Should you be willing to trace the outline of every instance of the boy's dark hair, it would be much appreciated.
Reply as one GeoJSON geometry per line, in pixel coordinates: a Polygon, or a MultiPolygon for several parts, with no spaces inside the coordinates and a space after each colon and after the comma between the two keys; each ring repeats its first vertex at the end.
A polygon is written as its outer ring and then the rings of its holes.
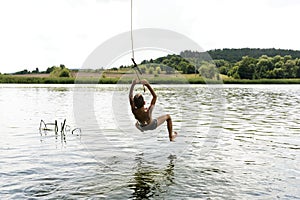
{"type": "Polygon", "coordinates": [[[145,103],[144,100],[143,96],[140,94],[136,94],[134,97],[134,104],[137,109],[138,109],[144,106],[145,103]]]}

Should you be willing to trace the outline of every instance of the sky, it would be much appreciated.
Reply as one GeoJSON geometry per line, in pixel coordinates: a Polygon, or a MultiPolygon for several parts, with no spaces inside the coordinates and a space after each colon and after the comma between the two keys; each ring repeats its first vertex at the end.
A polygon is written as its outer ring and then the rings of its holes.
{"type": "MultiPolygon", "coordinates": [[[[27,69],[31,71],[38,67],[41,72],[54,65],[63,64],[69,68],[80,68],[85,60],[94,49],[109,39],[119,34],[130,31],[130,0],[5,0],[0,0],[0,73],[10,73],[27,69]]],[[[300,50],[300,44],[299,40],[300,32],[299,20],[300,16],[300,1],[296,0],[133,0],[133,29],[148,28],[158,28],[172,30],[184,35],[195,41],[205,50],[225,48],[276,48],[300,50]]]]}

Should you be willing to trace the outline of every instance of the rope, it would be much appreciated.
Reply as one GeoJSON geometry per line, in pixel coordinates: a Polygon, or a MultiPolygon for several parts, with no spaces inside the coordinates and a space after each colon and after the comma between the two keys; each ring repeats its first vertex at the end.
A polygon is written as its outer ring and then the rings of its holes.
{"type": "MultiPolygon", "coordinates": [[[[133,34],[133,0],[131,0],[131,23],[130,21],[131,25],[130,29],[131,37],[131,49],[132,57],[131,59],[134,65],[134,67],[133,67],[137,76],[139,81],[141,81],[140,76],[139,78],[139,74],[142,75],[142,73],[135,61],[134,58],[134,49],[133,34]]],[[[143,89],[145,93],[145,87],[143,84],[143,89]]]]}
{"type": "Polygon", "coordinates": [[[133,42],[133,0],[131,0],[131,46],[132,58],[134,61],[134,48],[133,45],[134,47],[133,42]]]}

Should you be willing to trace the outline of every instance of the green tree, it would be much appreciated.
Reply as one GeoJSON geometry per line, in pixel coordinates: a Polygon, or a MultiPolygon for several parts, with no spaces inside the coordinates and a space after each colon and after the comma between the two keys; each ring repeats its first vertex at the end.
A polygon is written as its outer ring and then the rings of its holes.
{"type": "Polygon", "coordinates": [[[237,66],[234,66],[228,70],[228,71],[227,75],[236,79],[239,79],[240,78],[238,74],[238,70],[239,66],[235,65],[237,66]]]}
{"type": "Polygon", "coordinates": [[[298,66],[300,66],[300,58],[296,58],[298,59],[295,59],[295,64],[298,66]]]}
{"type": "Polygon", "coordinates": [[[226,66],[228,62],[223,59],[219,60],[214,60],[215,65],[218,69],[219,68],[223,66],[226,66]]]}
{"type": "Polygon", "coordinates": [[[275,64],[275,68],[282,68],[284,66],[284,62],[280,60],[281,61],[276,62],[275,64]]]}
{"type": "Polygon", "coordinates": [[[210,64],[204,64],[200,67],[199,71],[201,76],[205,78],[211,79],[215,78],[217,73],[216,73],[217,71],[214,65],[210,64]]]}
{"type": "Polygon", "coordinates": [[[164,65],[169,66],[170,63],[168,59],[164,59],[162,63],[164,65]]]}
{"type": "Polygon", "coordinates": [[[29,73],[31,72],[26,69],[24,69],[24,70],[13,73],[16,74],[31,74],[29,73]]]}
{"type": "Polygon", "coordinates": [[[149,74],[153,74],[154,72],[154,67],[150,66],[152,67],[149,67],[148,72],[149,74]]]}
{"type": "Polygon", "coordinates": [[[223,59],[219,60],[214,60],[214,62],[219,71],[220,74],[223,74],[228,75],[229,69],[230,71],[231,66],[230,62],[227,61],[223,59]]]}
{"type": "Polygon", "coordinates": [[[178,65],[177,70],[182,71],[182,73],[186,74],[187,73],[187,69],[188,65],[187,62],[181,61],[178,65]]]}
{"type": "Polygon", "coordinates": [[[51,66],[53,67],[48,67],[46,71],[46,73],[50,74],[55,68],[57,66],[51,66]]]}
{"type": "Polygon", "coordinates": [[[166,69],[165,67],[166,74],[173,74],[174,73],[174,69],[171,67],[166,66],[166,69]]]}
{"type": "Polygon", "coordinates": [[[295,66],[295,78],[300,78],[300,67],[299,66],[295,66]]]}
{"type": "Polygon", "coordinates": [[[195,67],[196,66],[191,65],[193,64],[188,64],[185,71],[186,74],[192,74],[197,73],[197,71],[195,67]]]}
{"type": "Polygon", "coordinates": [[[238,73],[240,78],[243,79],[254,79],[255,75],[255,68],[257,60],[254,58],[246,56],[244,56],[241,61],[240,61],[238,66],[239,66],[237,73],[238,73]]]}
{"type": "Polygon", "coordinates": [[[284,64],[285,77],[288,78],[292,78],[296,77],[296,70],[295,66],[296,66],[295,60],[287,60],[284,64]]]}
{"type": "Polygon", "coordinates": [[[71,77],[70,70],[66,68],[63,68],[60,73],[59,76],[60,77],[71,77]]]}
{"type": "Polygon", "coordinates": [[[39,69],[37,67],[36,69],[32,71],[32,73],[37,74],[39,73],[39,69]]]}
{"type": "Polygon", "coordinates": [[[299,78],[300,78],[300,59],[298,58],[295,60],[296,68],[297,66],[296,71],[296,77],[299,78]]]}
{"type": "Polygon", "coordinates": [[[51,77],[71,77],[71,75],[70,70],[64,67],[63,68],[59,67],[55,67],[54,69],[50,74],[51,77]]]}
{"type": "Polygon", "coordinates": [[[161,73],[161,69],[160,66],[157,66],[155,71],[156,71],[157,74],[160,74],[161,73]]]}
{"type": "Polygon", "coordinates": [[[284,63],[288,62],[287,61],[292,59],[292,56],[290,55],[285,55],[284,58],[284,63]]]}
{"type": "Polygon", "coordinates": [[[272,62],[272,59],[265,55],[261,56],[258,60],[257,65],[256,63],[255,78],[261,79],[259,78],[266,78],[270,75],[269,72],[270,71],[274,69],[274,66],[272,62]]]}
{"type": "Polygon", "coordinates": [[[265,77],[262,78],[276,78],[276,74],[275,74],[274,70],[270,70],[265,72],[265,77]]]}
{"type": "Polygon", "coordinates": [[[272,60],[274,66],[277,62],[283,61],[282,62],[284,61],[283,57],[279,56],[281,55],[278,55],[274,56],[272,60]]]}
{"type": "Polygon", "coordinates": [[[144,64],[146,64],[150,61],[144,60],[140,63],[143,65],[144,64]]]}
{"type": "Polygon", "coordinates": [[[140,69],[142,74],[145,74],[146,72],[146,66],[145,65],[141,65],[140,67],[139,65],[139,69],[140,69]]]}
{"type": "Polygon", "coordinates": [[[236,73],[238,72],[234,73],[232,77],[235,79],[240,79],[240,77],[238,73],[236,73]]]}
{"type": "Polygon", "coordinates": [[[219,73],[222,74],[227,75],[229,70],[226,66],[223,66],[219,68],[219,73]]]}
{"type": "Polygon", "coordinates": [[[276,68],[273,70],[275,78],[284,78],[284,70],[281,68],[276,68]]]}

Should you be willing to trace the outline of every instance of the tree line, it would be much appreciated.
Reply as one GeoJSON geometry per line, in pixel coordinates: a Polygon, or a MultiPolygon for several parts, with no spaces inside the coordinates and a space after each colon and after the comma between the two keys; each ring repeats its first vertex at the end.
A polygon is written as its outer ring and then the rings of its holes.
{"type": "Polygon", "coordinates": [[[236,79],[253,79],[274,78],[278,79],[283,78],[300,78],[300,59],[298,58],[293,59],[292,56],[288,55],[283,56],[277,55],[273,57],[265,56],[267,55],[263,55],[258,58],[254,58],[249,56],[245,56],[239,61],[235,63],[230,63],[224,60],[216,60],[215,62],[218,69],[221,74],[227,75],[236,79]]]}
{"type": "Polygon", "coordinates": [[[247,48],[233,49],[226,48],[222,49],[216,49],[205,52],[192,51],[188,50],[181,52],[180,55],[181,56],[185,58],[198,58],[204,60],[225,60],[231,63],[234,63],[239,61],[242,60],[242,57],[247,56],[255,58],[259,58],[263,55],[265,55],[269,57],[273,57],[277,55],[284,56],[289,55],[293,57],[294,58],[300,58],[300,51],[296,50],[279,49],[271,48],[262,49],[258,48],[247,48]]]}
{"type": "Polygon", "coordinates": [[[13,73],[13,75],[17,75],[34,74],[50,74],[51,77],[70,77],[72,76],[71,71],[62,64],[58,65],[60,66],[55,66],[49,67],[44,71],[40,71],[39,68],[34,69],[36,70],[30,71],[26,69],[13,73]]]}
{"type": "MultiPolygon", "coordinates": [[[[143,61],[139,64],[142,73],[147,73],[157,75],[161,73],[171,74],[177,71],[186,74],[198,74],[205,78],[214,79],[218,79],[220,73],[236,79],[263,79],[268,78],[272,79],[289,78],[300,78],[300,51],[277,49],[258,49],[244,48],[242,49],[218,49],[205,52],[200,52],[187,50],[182,52],[178,55],[175,54],[143,61]]],[[[13,74],[47,73],[54,77],[72,77],[72,72],[62,64],[59,66],[48,67],[46,71],[41,71],[37,68],[31,72],[27,70],[23,70],[13,74]]],[[[133,66],[123,66],[123,65],[118,68],[112,68],[115,70],[132,67],[133,66]]],[[[96,72],[98,70],[91,70],[96,72]]]]}
{"type": "Polygon", "coordinates": [[[273,49],[252,49],[246,48],[244,49],[233,49],[215,50],[207,52],[184,51],[179,54],[181,55],[169,55],[155,59],[145,60],[140,64],[151,66],[148,64],[156,64],[163,70],[167,70],[169,66],[169,71],[176,70],[186,74],[198,73],[202,76],[210,79],[219,78],[218,73],[223,74],[236,79],[253,79],[276,78],[276,79],[283,78],[300,78],[300,51],[273,49]],[[217,53],[211,55],[211,52],[217,53]],[[287,53],[293,54],[291,56],[287,53]]]}

